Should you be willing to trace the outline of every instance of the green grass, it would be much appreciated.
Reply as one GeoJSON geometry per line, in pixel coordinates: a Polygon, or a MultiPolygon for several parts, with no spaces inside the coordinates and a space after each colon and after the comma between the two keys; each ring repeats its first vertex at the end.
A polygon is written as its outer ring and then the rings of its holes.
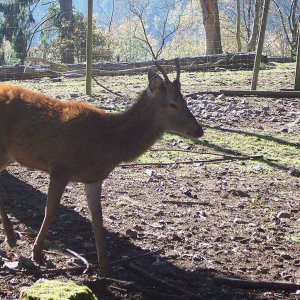
{"type": "Polygon", "coordinates": [[[295,142],[300,136],[294,137],[290,140],[277,136],[259,134],[246,130],[240,130],[237,132],[230,132],[230,130],[214,129],[207,129],[206,132],[205,140],[200,140],[198,144],[221,153],[235,155],[262,156],[262,157],[248,163],[253,164],[260,163],[266,167],[270,167],[273,169],[285,170],[292,169],[300,169],[300,145],[295,142]]]}

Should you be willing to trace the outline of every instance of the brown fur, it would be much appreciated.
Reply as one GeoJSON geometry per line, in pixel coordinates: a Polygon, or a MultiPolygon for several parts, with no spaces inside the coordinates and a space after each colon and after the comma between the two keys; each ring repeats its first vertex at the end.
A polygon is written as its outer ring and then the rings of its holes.
{"type": "MultiPolygon", "coordinates": [[[[41,170],[50,174],[50,181],[45,218],[34,245],[33,254],[35,260],[40,261],[42,257],[42,250],[47,232],[55,216],[60,199],[66,184],[71,181],[84,182],[95,235],[99,262],[104,272],[108,274],[109,268],[105,253],[102,223],[102,214],[100,201],[101,183],[116,166],[123,161],[133,160],[144,152],[162,135],[165,130],[169,130],[199,138],[203,133],[202,129],[188,109],[180,91],[180,82],[164,82],[154,71],[149,76],[149,87],[141,95],[135,104],[125,112],[118,114],[107,113],[89,104],[72,101],[60,101],[39,93],[20,87],[12,85],[0,85],[0,171],[4,169],[11,163],[15,161],[28,168],[41,170]]],[[[10,224],[4,224],[6,234],[9,244],[14,245],[14,238],[10,224]]],[[[0,198],[0,212],[3,223],[8,221],[0,198]]]]}

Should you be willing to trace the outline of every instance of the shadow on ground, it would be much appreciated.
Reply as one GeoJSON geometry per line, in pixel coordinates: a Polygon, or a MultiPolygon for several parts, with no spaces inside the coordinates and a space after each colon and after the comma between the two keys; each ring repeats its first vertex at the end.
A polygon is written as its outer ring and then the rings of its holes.
{"type": "MultiPolygon", "coordinates": [[[[0,174],[0,192],[3,197],[8,214],[16,219],[18,223],[23,223],[27,228],[31,228],[36,233],[39,229],[43,218],[46,199],[46,195],[37,190],[31,186],[5,171],[0,174]]],[[[81,215],[73,209],[61,204],[59,210],[56,220],[51,227],[46,248],[49,251],[55,249],[56,252],[63,252],[67,247],[81,254],[92,264],[96,264],[97,262],[95,245],[88,250],[83,246],[87,242],[94,243],[91,224],[89,220],[81,215]],[[75,239],[79,234],[84,237],[83,241],[75,239]]],[[[179,268],[171,263],[167,263],[168,267],[164,274],[156,274],[160,279],[173,285],[184,289],[200,296],[198,299],[255,299],[257,295],[254,291],[248,292],[240,290],[227,288],[215,285],[213,280],[215,276],[227,276],[234,277],[234,274],[221,274],[213,269],[202,268],[199,261],[199,267],[195,270],[191,271],[179,268]]],[[[116,232],[107,231],[106,236],[106,242],[111,261],[118,260],[125,256],[132,256],[146,254],[148,251],[134,245],[128,238],[118,235],[116,227],[116,232]]],[[[177,294],[168,288],[164,288],[153,282],[134,273],[124,266],[118,265],[114,267],[116,277],[122,280],[128,280],[133,281],[139,286],[146,290],[155,290],[165,294],[177,294]]],[[[119,296],[117,296],[109,290],[104,290],[94,281],[89,284],[99,299],[154,299],[144,294],[140,295],[135,294],[131,295],[125,290],[122,296],[122,291],[118,291],[119,296]]],[[[134,262],[142,268],[151,272],[151,265],[155,260],[154,256],[145,257],[134,262]]],[[[65,277],[81,282],[88,282],[87,277],[81,278],[80,274],[71,275],[66,273],[65,277]]],[[[25,252],[25,247],[30,247],[36,235],[32,235],[28,244],[22,246],[25,252]]],[[[156,296],[155,299],[168,299],[168,296],[162,297],[156,296]]],[[[18,284],[11,287],[19,289],[18,284]]],[[[95,278],[95,274],[90,274],[91,278],[95,278]]],[[[15,290],[16,296],[20,290],[15,290]]],[[[34,281],[40,277],[36,275],[34,281]]],[[[60,268],[64,267],[62,262],[60,268]]],[[[188,297],[188,299],[193,299],[193,297],[188,297]]],[[[15,277],[16,280],[21,277],[15,277]]]]}

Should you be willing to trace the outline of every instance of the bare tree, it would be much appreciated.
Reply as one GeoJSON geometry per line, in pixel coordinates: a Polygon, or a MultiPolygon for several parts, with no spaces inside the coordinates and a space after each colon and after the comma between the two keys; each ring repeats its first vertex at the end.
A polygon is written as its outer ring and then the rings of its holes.
{"type": "Polygon", "coordinates": [[[142,35],[137,34],[138,28],[136,28],[135,33],[135,38],[141,41],[145,45],[145,49],[150,53],[154,60],[157,60],[162,53],[163,49],[166,44],[167,40],[179,29],[181,17],[184,10],[182,10],[178,17],[176,22],[171,26],[169,26],[170,17],[172,10],[174,6],[167,3],[164,7],[161,8],[165,10],[164,18],[163,16],[161,24],[159,34],[160,37],[158,45],[156,47],[150,42],[149,33],[147,30],[146,23],[145,18],[146,20],[147,9],[151,5],[149,0],[143,3],[137,3],[137,1],[129,1],[130,9],[134,16],[136,16],[140,26],[142,30],[142,35]]]}
{"type": "Polygon", "coordinates": [[[205,51],[206,55],[219,54],[223,52],[222,48],[220,28],[219,14],[218,5],[218,0],[200,0],[203,18],[203,23],[205,28],[206,42],[206,47],[205,51]]]}
{"type": "Polygon", "coordinates": [[[281,24],[280,24],[284,32],[286,41],[287,41],[290,47],[290,51],[291,57],[295,57],[296,56],[297,48],[297,40],[299,32],[299,30],[298,25],[300,21],[299,8],[299,4],[298,0],[290,0],[289,4],[285,1],[273,0],[279,14],[281,24]]]}

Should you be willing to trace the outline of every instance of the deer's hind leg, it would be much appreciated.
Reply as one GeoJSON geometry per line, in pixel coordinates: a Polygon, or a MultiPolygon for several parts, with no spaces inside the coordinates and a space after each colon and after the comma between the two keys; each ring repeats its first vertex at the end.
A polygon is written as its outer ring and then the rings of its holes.
{"type": "MultiPolygon", "coordinates": [[[[6,213],[3,201],[0,194],[0,215],[3,227],[4,233],[6,236],[6,240],[9,246],[12,247],[16,245],[16,239],[14,231],[11,223],[6,213]]],[[[13,162],[13,159],[10,159],[5,150],[5,147],[0,145],[0,172],[4,170],[9,164],[13,162]]]]}

